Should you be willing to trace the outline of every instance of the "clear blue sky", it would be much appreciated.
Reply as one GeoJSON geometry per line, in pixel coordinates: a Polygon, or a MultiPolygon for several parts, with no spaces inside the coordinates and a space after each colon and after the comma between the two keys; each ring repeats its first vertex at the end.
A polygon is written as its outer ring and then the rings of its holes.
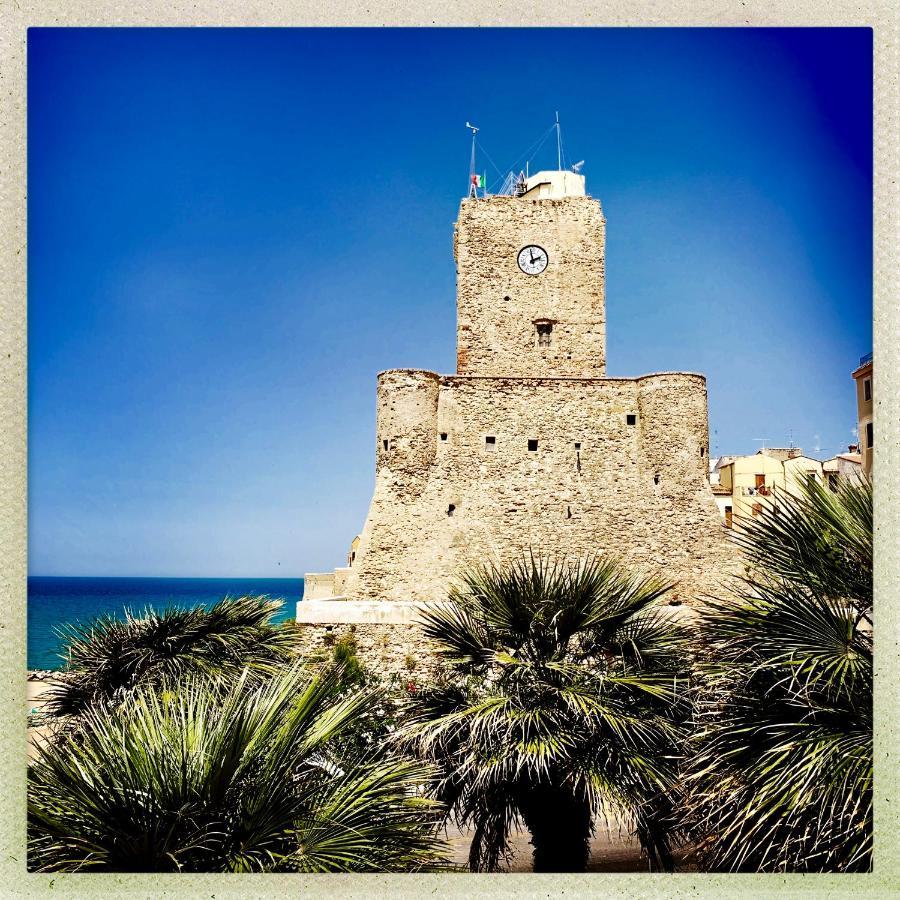
{"type": "MultiPolygon", "coordinates": [[[[504,170],[560,116],[567,159],[585,161],[588,190],[602,201],[607,219],[608,368],[611,376],[686,369],[708,375],[712,453],[753,453],[757,437],[829,457],[852,441],[856,414],[851,370],[871,346],[871,32],[867,30],[217,30],[31,29],[29,33],[29,249],[30,569],[33,574],[293,576],[342,564],[349,541],[363,524],[374,480],[375,374],[392,366],[454,371],[455,309],[452,226],[468,172],[470,119],[491,159],[504,170]]],[[[530,167],[556,167],[550,141],[530,167]]],[[[498,175],[483,154],[490,183],[498,175]]]]}

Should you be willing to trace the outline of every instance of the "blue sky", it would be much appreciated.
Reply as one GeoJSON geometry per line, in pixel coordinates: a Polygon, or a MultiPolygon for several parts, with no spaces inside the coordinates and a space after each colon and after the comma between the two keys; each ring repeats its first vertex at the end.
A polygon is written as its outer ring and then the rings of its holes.
{"type": "MultiPolygon", "coordinates": [[[[588,190],[602,202],[607,220],[608,372],[619,377],[663,370],[700,371],[708,377],[712,453],[744,453],[792,441],[824,459],[852,441],[856,414],[851,370],[871,346],[871,31],[862,29],[379,30],[33,29],[29,31],[29,263],[30,569],[33,574],[291,576],[339,565],[365,517],[374,479],[375,374],[393,366],[452,372],[455,365],[455,281],[451,231],[470,163],[466,119],[479,124],[489,184],[549,128],[558,109],[567,160],[584,160],[588,190]]],[[[531,161],[531,171],[556,165],[550,140],[531,161]]]]}

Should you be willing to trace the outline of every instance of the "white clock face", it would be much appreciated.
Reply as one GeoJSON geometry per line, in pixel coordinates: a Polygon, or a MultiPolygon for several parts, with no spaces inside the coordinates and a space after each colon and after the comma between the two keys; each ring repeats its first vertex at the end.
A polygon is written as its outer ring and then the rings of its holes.
{"type": "Polygon", "coordinates": [[[518,265],[523,272],[530,275],[538,275],[545,271],[548,264],[548,256],[546,251],[538,245],[528,245],[520,250],[518,256],[518,265]]]}

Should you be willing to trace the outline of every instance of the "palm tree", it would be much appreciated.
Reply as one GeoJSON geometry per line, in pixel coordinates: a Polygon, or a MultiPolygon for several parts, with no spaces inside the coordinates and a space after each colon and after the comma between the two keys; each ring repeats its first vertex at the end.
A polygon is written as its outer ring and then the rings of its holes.
{"type": "Polygon", "coordinates": [[[867,871],[872,865],[872,483],[847,481],[835,492],[811,480],[796,498],[782,493],[777,508],[765,510],[760,518],[749,520],[737,539],[746,552],[748,569],[738,588],[738,599],[710,601],[699,628],[706,644],[706,676],[699,691],[698,728],[690,753],[691,817],[694,832],[700,841],[700,862],[706,869],[736,871],[867,871]]]}
{"type": "Polygon", "coordinates": [[[180,609],[171,607],[159,613],[149,608],[141,618],[128,613],[123,620],[107,615],[84,625],[65,626],[59,631],[67,647],[67,668],[60,682],[47,691],[47,713],[58,716],[82,715],[94,704],[117,704],[140,684],[157,684],[190,672],[202,672],[236,678],[245,667],[270,673],[291,663],[296,657],[297,637],[289,624],[279,625],[271,621],[282,605],[280,600],[246,596],[237,599],[226,598],[209,608],[180,609]]]}
{"type": "Polygon", "coordinates": [[[495,871],[508,851],[510,833],[521,820],[531,833],[535,871],[578,871],[586,868],[594,818],[609,813],[632,823],[655,864],[671,867],[667,817],[677,774],[675,755],[684,709],[680,702],[687,665],[686,630],[658,605],[670,586],[656,579],[629,577],[615,562],[594,558],[578,561],[536,559],[531,555],[505,566],[477,567],[465,573],[445,604],[424,615],[424,633],[435,642],[450,671],[447,682],[413,696],[404,738],[420,756],[441,767],[432,789],[461,827],[475,826],[468,862],[472,870],[495,871]]]}
{"type": "Polygon", "coordinates": [[[310,676],[299,664],[276,678],[261,678],[246,671],[231,684],[194,673],[163,692],[148,684],[137,689],[118,707],[94,706],[83,714],[80,730],[41,747],[28,776],[29,867],[41,871],[138,871],[223,872],[286,871],[309,872],[417,871],[438,865],[442,844],[436,837],[436,804],[421,797],[418,787],[432,775],[427,766],[385,753],[352,756],[340,753],[340,739],[375,698],[366,690],[335,699],[338,669],[310,676]]]}

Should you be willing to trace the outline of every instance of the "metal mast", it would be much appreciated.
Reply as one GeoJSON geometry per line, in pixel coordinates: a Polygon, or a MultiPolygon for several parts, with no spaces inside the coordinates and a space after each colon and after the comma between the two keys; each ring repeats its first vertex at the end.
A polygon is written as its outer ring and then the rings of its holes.
{"type": "Polygon", "coordinates": [[[558,170],[562,171],[561,158],[561,139],[560,128],[559,115],[557,110],[556,113],[556,126],[557,136],[558,158],[558,170]]]}

